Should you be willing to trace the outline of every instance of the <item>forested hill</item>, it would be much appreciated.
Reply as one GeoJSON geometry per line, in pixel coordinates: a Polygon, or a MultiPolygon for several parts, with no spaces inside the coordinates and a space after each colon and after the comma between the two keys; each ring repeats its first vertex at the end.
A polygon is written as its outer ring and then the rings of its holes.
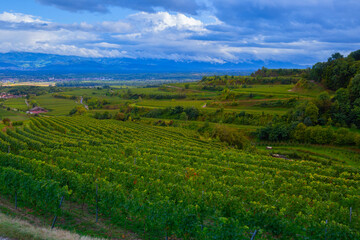
{"type": "Polygon", "coordinates": [[[319,62],[315,64],[312,68],[310,72],[310,78],[318,82],[324,83],[322,84],[329,89],[336,91],[340,88],[347,88],[351,80],[356,74],[360,74],[360,49],[351,53],[346,57],[345,57],[339,53],[335,53],[329,58],[327,62],[319,62]]]}

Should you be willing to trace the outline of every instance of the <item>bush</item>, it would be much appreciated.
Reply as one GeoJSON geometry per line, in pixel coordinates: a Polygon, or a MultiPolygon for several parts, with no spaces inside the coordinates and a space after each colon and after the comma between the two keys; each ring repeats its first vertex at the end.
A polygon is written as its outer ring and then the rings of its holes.
{"type": "Polygon", "coordinates": [[[5,118],[2,120],[3,124],[6,124],[4,125],[9,126],[11,124],[11,120],[9,118],[5,118]]]}
{"type": "Polygon", "coordinates": [[[69,115],[75,115],[73,114],[81,115],[85,113],[86,113],[87,110],[86,109],[84,106],[78,106],[74,107],[70,112],[69,115]]]}
{"type": "Polygon", "coordinates": [[[337,145],[351,145],[355,144],[355,133],[349,131],[349,129],[343,128],[339,128],[335,133],[335,139],[334,143],[337,145]]]}
{"type": "Polygon", "coordinates": [[[324,128],[318,125],[317,126],[311,127],[306,128],[305,133],[305,141],[308,142],[315,144],[327,144],[331,143],[334,137],[334,132],[330,127],[324,128]]]}
{"type": "Polygon", "coordinates": [[[355,137],[355,142],[357,147],[360,148],[360,136],[358,133],[355,137]]]}
{"type": "Polygon", "coordinates": [[[212,137],[218,137],[221,141],[226,142],[230,145],[235,146],[241,149],[245,148],[249,145],[249,141],[247,137],[241,132],[239,130],[222,125],[217,125],[213,130],[212,137]]]}
{"type": "Polygon", "coordinates": [[[116,114],[115,118],[116,120],[125,121],[127,118],[125,114],[121,112],[120,112],[116,114]]]}

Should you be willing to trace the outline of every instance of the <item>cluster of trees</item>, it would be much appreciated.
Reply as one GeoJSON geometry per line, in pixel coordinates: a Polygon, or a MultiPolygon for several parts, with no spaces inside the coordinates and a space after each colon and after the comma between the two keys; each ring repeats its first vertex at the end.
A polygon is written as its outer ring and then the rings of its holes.
{"type": "Polygon", "coordinates": [[[315,100],[301,103],[299,104],[286,115],[287,119],[287,122],[303,122],[305,125],[310,126],[318,124],[321,125],[333,125],[339,127],[345,127],[360,128],[360,73],[353,78],[351,80],[347,88],[341,88],[336,91],[334,96],[332,97],[326,92],[320,93],[315,100]]]}
{"type": "Polygon", "coordinates": [[[60,82],[56,83],[56,86],[59,87],[103,87],[104,83],[103,81],[97,81],[99,82],[93,81],[78,81],[74,80],[72,81],[60,82]]]}
{"type": "Polygon", "coordinates": [[[125,93],[121,94],[120,97],[126,99],[140,99],[138,98],[145,99],[154,99],[158,100],[163,99],[184,99],[186,98],[186,94],[155,94],[137,93],[133,93],[129,88],[125,93]]]}
{"type": "Polygon", "coordinates": [[[49,93],[61,92],[62,90],[59,88],[51,86],[47,87],[33,86],[27,86],[23,85],[25,86],[20,86],[4,87],[0,87],[0,91],[3,92],[8,92],[9,94],[18,95],[34,95],[38,96],[43,95],[49,93]]]}
{"type": "Polygon", "coordinates": [[[236,148],[243,149],[247,148],[250,146],[250,142],[248,138],[246,137],[244,133],[235,128],[233,128],[223,125],[217,125],[213,128],[212,133],[212,137],[214,138],[218,138],[220,141],[228,143],[231,146],[238,147],[236,148]]]}
{"type": "Polygon", "coordinates": [[[255,105],[257,105],[264,108],[269,107],[273,108],[274,107],[295,107],[298,102],[298,99],[296,98],[289,98],[291,99],[282,100],[264,101],[258,104],[255,105]]]}
{"type": "Polygon", "coordinates": [[[309,73],[310,69],[270,69],[263,67],[250,75],[253,77],[274,77],[285,76],[289,76],[306,77],[309,73]]]}
{"type": "Polygon", "coordinates": [[[109,102],[108,100],[94,97],[85,97],[84,99],[86,102],[90,110],[91,109],[102,109],[104,105],[106,105],[110,104],[110,100],[109,102]]]}
{"type": "Polygon", "coordinates": [[[206,90],[213,90],[218,91],[223,89],[222,85],[230,88],[236,88],[241,87],[245,85],[258,84],[295,84],[302,77],[298,76],[278,76],[274,77],[250,76],[230,76],[226,75],[224,76],[220,76],[214,75],[216,76],[204,76],[201,81],[199,85],[201,89],[206,90]]]}
{"type": "Polygon", "coordinates": [[[113,118],[112,114],[107,111],[106,111],[102,113],[101,112],[97,112],[94,114],[94,118],[97,119],[103,120],[104,119],[111,119],[113,118]]]}
{"type": "Polygon", "coordinates": [[[194,107],[187,107],[178,106],[174,107],[170,107],[163,109],[143,109],[141,114],[145,117],[154,118],[178,119],[181,120],[194,120],[207,122],[235,124],[264,126],[273,120],[273,116],[269,114],[255,114],[247,113],[244,111],[238,113],[236,112],[225,112],[223,108],[221,108],[215,111],[202,111],[194,107]]]}
{"type": "Polygon", "coordinates": [[[320,82],[329,89],[336,91],[332,98],[328,92],[320,93],[317,98],[313,100],[300,103],[281,118],[277,118],[271,123],[257,132],[258,136],[261,140],[280,141],[292,139],[300,142],[304,142],[324,144],[349,145],[358,144],[359,140],[359,136],[344,128],[360,128],[360,50],[350,53],[345,59],[340,53],[333,54],[327,62],[314,64],[310,72],[310,77],[316,81],[320,82]],[[332,126],[340,128],[339,130],[333,130],[332,126]]]}
{"type": "Polygon", "coordinates": [[[345,88],[349,85],[350,81],[355,75],[360,73],[360,50],[351,53],[346,57],[345,57],[339,53],[335,53],[329,58],[327,62],[319,62],[315,64],[312,68],[310,72],[310,78],[315,81],[320,82],[327,88],[335,91],[341,88],[345,88]]]}
{"type": "Polygon", "coordinates": [[[279,141],[284,141],[293,140],[301,143],[322,144],[347,145],[356,145],[360,148],[360,135],[352,131],[347,128],[343,128],[335,129],[330,126],[322,126],[318,125],[314,126],[307,126],[303,123],[286,124],[278,123],[276,124],[270,124],[267,126],[258,130],[257,134],[260,140],[279,141]]]}
{"type": "Polygon", "coordinates": [[[77,100],[78,98],[77,96],[73,95],[69,95],[57,93],[56,93],[52,95],[53,97],[58,98],[64,99],[77,100]]]}
{"type": "Polygon", "coordinates": [[[200,115],[200,110],[194,107],[187,107],[185,108],[181,106],[177,106],[175,107],[170,107],[163,109],[153,109],[149,111],[149,112],[145,114],[145,117],[156,118],[170,118],[182,120],[197,120],[200,115]]]}
{"type": "Polygon", "coordinates": [[[80,105],[79,105],[75,107],[69,112],[69,115],[82,115],[86,113],[87,111],[87,110],[84,106],[80,105]]]}
{"type": "Polygon", "coordinates": [[[351,80],[351,85],[348,90],[342,88],[336,91],[335,96],[331,98],[327,92],[320,93],[317,98],[312,101],[299,102],[296,107],[287,112],[287,114],[281,117],[275,117],[271,123],[257,132],[259,139],[263,140],[278,141],[295,140],[299,142],[305,142],[321,144],[350,145],[357,144],[359,136],[348,129],[349,127],[355,129],[360,127],[360,75],[358,75],[351,80]],[[340,128],[337,130],[332,129],[334,126],[340,128]]]}

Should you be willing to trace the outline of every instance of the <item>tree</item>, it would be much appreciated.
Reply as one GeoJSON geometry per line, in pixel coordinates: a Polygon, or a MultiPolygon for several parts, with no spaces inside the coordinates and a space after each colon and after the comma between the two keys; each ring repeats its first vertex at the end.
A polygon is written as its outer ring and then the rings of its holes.
{"type": "Polygon", "coordinates": [[[316,144],[328,144],[332,141],[334,137],[334,133],[330,126],[325,128],[324,128],[320,126],[313,126],[315,127],[310,127],[306,128],[305,133],[305,141],[316,144]]]}
{"type": "Polygon", "coordinates": [[[354,59],[352,60],[359,61],[360,59],[360,50],[356,50],[358,51],[355,51],[351,53],[350,53],[348,57],[354,59]]]}
{"type": "Polygon", "coordinates": [[[332,111],[333,111],[333,117],[334,122],[338,122],[338,123],[342,122],[346,122],[349,120],[348,118],[351,108],[349,97],[349,92],[347,89],[341,88],[337,90],[333,99],[336,102],[334,102],[332,111]]]}
{"type": "Polygon", "coordinates": [[[38,106],[38,104],[36,100],[31,100],[30,103],[31,106],[34,107],[38,106]]]}
{"type": "Polygon", "coordinates": [[[4,125],[9,126],[10,126],[11,122],[12,121],[8,118],[4,118],[2,121],[4,125]]]}
{"type": "Polygon", "coordinates": [[[316,99],[315,103],[318,108],[320,113],[323,114],[329,111],[332,105],[331,99],[329,93],[327,92],[322,92],[316,99]]]}
{"type": "Polygon", "coordinates": [[[182,112],[179,117],[179,119],[184,121],[188,119],[188,117],[186,113],[184,112],[182,112]]]}
{"type": "Polygon", "coordinates": [[[335,60],[345,57],[339,53],[336,53],[332,54],[332,55],[328,60],[329,62],[335,60]]]}
{"type": "Polygon", "coordinates": [[[309,117],[311,119],[312,123],[316,123],[318,119],[319,111],[318,107],[312,102],[309,102],[305,110],[305,117],[309,117]]]}
{"type": "Polygon", "coordinates": [[[221,141],[226,142],[231,145],[239,148],[242,149],[246,148],[249,144],[249,141],[245,135],[237,129],[222,125],[216,125],[214,129],[212,135],[212,137],[218,137],[221,141]]]}
{"type": "Polygon", "coordinates": [[[314,65],[313,66],[310,72],[310,78],[318,82],[320,82],[322,79],[323,74],[326,67],[326,63],[319,62],[314,65]]]}
{"type": "Polygon", "coordinates": [[[186,107],[184,111],[190,120],[196,120],[200,114],[199,110],[197,108],[193,107],[188,107],[187,109],[186,107]]]}
{"type": "Polygon", "coordinates": [[[75,115],[73,114],[82,115],[87,111],[84,106],[80,105],[82,106],[77,106],[72,109],[69,114],[70,115],[75,115]]]}
{"type": "Polygon", "coordinates": [[[126,115],[124,113],[120,112],[118,112],[115,117],[116,120],[125,121],[126,119],[126,115]]]}
{"type": "Polygon", "coordinates": [[[302,123],[299,123],[295,129],[294,133],[293,134],[293,138],[298,141],[300,142],[304,142],[305,140],[305,135],[306,125],[302,123]]]}
{"type": "Polygon", "coordinates": [[[359,98],[360,98],[360,74],[358,74],[353,78],[352,78],[350,82],[348,87],[350,100],[353,102],[354,101],[359,98]]]}
{"type": "Polygon", "coordinates": [[[360,148],[360,135],[358,135],[360,134],[356,135],[355,140],[355,142],[358,148],[360,148]]]}

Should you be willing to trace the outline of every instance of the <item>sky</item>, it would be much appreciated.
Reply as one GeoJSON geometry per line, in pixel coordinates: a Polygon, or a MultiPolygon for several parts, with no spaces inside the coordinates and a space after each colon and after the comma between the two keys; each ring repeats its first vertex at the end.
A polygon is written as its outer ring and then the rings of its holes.
{"type": "Polygon", "coordinates": [[[304,65],[311,65],[319,61],[324,61],[336,51],[346,55],[360,48],[360,0],[304,0],[300,1],[282,0],[134,0],[7,0],[0,4],[0,52],[31,52],[90,57],[108,57],[142,59],[166,59],[180,61],[195,61],[217,63],[238,63],[256,61],[281,61],[304,65]]]}

